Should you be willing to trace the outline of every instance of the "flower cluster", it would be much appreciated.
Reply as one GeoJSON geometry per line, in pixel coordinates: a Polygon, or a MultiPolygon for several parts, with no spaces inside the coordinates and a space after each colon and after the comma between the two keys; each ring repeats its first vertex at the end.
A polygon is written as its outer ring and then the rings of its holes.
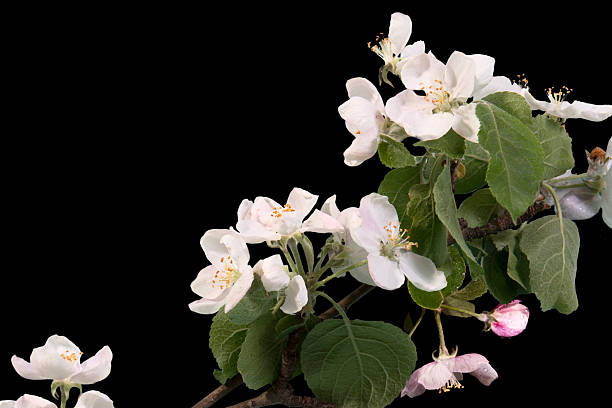
{"type": "MultiPolygon", "coordinates": [[[[15,370],[21,377],[31,380],[52,380],[52,393],[55,398],[60,399],[57,393],[59,389],[61,397],[60,408],[65,408],[71,388],[78,388],[82,393],[82,385],[90,385],[103,380],[110,374],[113,355],[109,347],[105,346],[93,356],[81,363],[81,357],[83,353],[75,344],[64,336],[52,335],[43,346],[33,349],[29,362],[17,356],[12,357],[11,362],[15,370]]],[[[74,408],[114,408],[113,402],[109,397],[99,391],[88,391],[80,395],[74,408]]],[[[0,408],[58,408],[55,404],[40,397],[26,394],[15,401],[0,401],[0,408]]]]}

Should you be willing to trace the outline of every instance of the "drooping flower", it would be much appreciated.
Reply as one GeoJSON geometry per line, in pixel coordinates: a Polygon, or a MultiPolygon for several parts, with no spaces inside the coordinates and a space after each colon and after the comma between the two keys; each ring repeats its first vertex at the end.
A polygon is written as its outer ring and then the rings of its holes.
{"type": "Polygon", "coordinates": [[[475,104],[466,102],[472,97],[475,89],[480,90],[491,80],[493,59],[484,55],[469,56],[456,51],[449,58],[446,65],[438,60],[432,53],[421,54],[411,58],[402,68],[401,79],[407,89],[388,100],[385,109],[389,119],[403,127],[408,135],[424,140],[430,140],[439,138],[446,134],[451,128],[469,141],[476,142],[480,124],[475,112],[475,104]],[[425,96],[416,94],[415,90],[425,92],[425,96]]]}
{"type": "MultiPolygon", "coordinates": [[[[350,207],[340,211],[336,204],[336,196],[334,195],[327,199],[322,206],[321,211],[335,218],[345,228],[341,231],[333,234],[335,240],[343,246],[344,264],[331,268],[335,272],[349,266],[358,264],[366,259],[368,254],[366,250],[359,246],[352,238],[350,232],[352,226],[360,224],[359,209],[355,207],[350,207]]],[[[370,276],[367,264],[352,269],[348,272],[359,282],[374,286],[376,285],[370,276]]]]}
{"type": "Polygon", "coordinates": [[[524,96],[533,110],[541,110],[553,116],[564,119],[570,119],[575,118],[598,122],[606,119],[612,115],[612,105],[598,105],[575,101],[571,103],[565,100],[571,89],[564,87],[556,91],[551,87],[547,91],[548,102],[544,101],[540,101],[536,99],[527,91],[524,96]]]}
{"type": "Polygon", "coordinates": [[[203,314],[209,314],[216,313],[221,307],[225,305],[225,312],[229,312],[244,296],[251,286],[253,279],[253,270],[248,264],[250,256],[246,243],[236,231],[229,229],[214,229],[206,232],[200,242],[206,257],[212,263],[200,271],[197,277],[191,284],[191,290],[203,298],[188,305],[192,311],[203,314]]]}
{"type": "Polygon", "coordinates": [[[253,271],[261,277],[262,283],[266,291],[272,292],[284,290],[285,300],[280,309],[287,314],[294,314],[300,311],[308,302],[308,292],[304,280],[301,275],[294,274],[290,274],[287,268],[283,263],[281,257],[277,254],[261,260],[253,267],[253,271]]]}
{"type": "Polygon", "coordinates": [[[47,400],[37,396],[26,394],[15,401],[11,401],[7,400],[3,401],[0,401],[0,408],[58,408],[55,404],[47,400]]]}
{"type": "Polygon", "coordinates": [[[409,16],[395,11],[391,16],[388,38],[377,38],[378,44],[373,46],[369,43],[370,49],[383,59],[385,67],[388,71],[398,75],[401,70],[403,63],[410,57],[425,52],[425,45],[422,40],[410,45],[407,45],[412,33],[412,22],[409,16]]]}
{"type": "Polygon", "coordinates": [[[294,188],[291,192],[285,205],[281,205],[268,197],[257,197],[253,202],[247,199],[243,200],[238,209],[238,220],[236,228],[246,243],[253,244],[268,241],[276,241],[294,234],[306,232],[329,233],[343,228],[334,219],[316,209],[305,222],[304,218],[310,213],[319,197],[299,188],[294,188]]]}
{"type": "Polygon", "coordinates": [[[401,397],[408,396],[412,398],[420,395],[427,390],[439,390],[439,392],[447,392],[454,388],[464,388],[459,382],[463,379],[463,374],[468,373],[475,377],[483,384],[488,386],[499,376],[485,357],[479,354],[473,353],[456,356],[456,349],[451,355],[443,354],[432,362],[425,365],[413,372],[401,393],[401,397]]]}
{"type": "Polygon", "coordinates": [[[97,354],[82,363],[80,362],[82,353],[76,345],[63,336],[53,335],[46,341],[45,345],[34,349],[31,354],[30,363],[14,355],[11,359],[12,364],[18,375],[31,380],[52,380],[75,384],[92,384],[104,379],[110,374],[112,358],[112,352],[108,346],[103,347],[97,354]]]}
{"type": "Polygon", "coordinates": [[[447,283],[444,273],[438,270],[435,265],[430,259],[412,252],[410,248],[416,244],[409,241],[404,230],[400,230],[397,212],[386,196],[373,193],[361,199],[359,210],[360,222],[351,227],[351,236],[357,244],[367,252],[368,272],[373,282],[378,286],[384,289],[391,290],[399,288],[404,282],[406,278],[418,288],[427,291],[439,290],[445,287],[447,283]]]}
{"type": "Polygon", "coordinates": [[[512,337],[518,335],[526,328],[529,317],[529,311],[527,307],[521,304],[519,300],[514,300],[507,304],[500,304],[489,314],[493,319],[488,320],[488,323],[492,331],[499,336],[504,337],[512,337]]]}
{"type": "Polygon", "coordinates": [[[74,408],[114,408],[113,401],[106,395],[100,392],[96,391],[89,391],[82,394],[79,398],[74,408]]]}

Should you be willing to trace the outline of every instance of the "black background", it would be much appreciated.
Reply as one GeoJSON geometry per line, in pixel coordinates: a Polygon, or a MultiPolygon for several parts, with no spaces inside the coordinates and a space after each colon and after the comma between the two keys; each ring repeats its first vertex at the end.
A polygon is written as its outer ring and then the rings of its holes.
{"type": "MultiPolygon", "coordinates": [[[[264,195],[282,202],[296,185],[320,196],[319,203],[337,193],[339,207],[357,206],[361,197],[376,190],[386,170],[375,158],[354,169],[344,165],[342,154],[352,140],[336,110],[346,99],[345,80],[362,75],[375,83],[381,60],[365,47],[379,32],[387,32],[391,12],[402,11],[413,18],[412,41],[423,40],[442,62],[455,50],[495,56],[497,75],[527,74],[533,95],[544,100],[544,87],[566,85],[574,90],[573,99],[600,104],[610,104],[608,15],[582,2],[579,9],[465,4],[372,4],[359,9],[354,2],[333,11],[327,5],[260,6],[246,8],[230,1],[221,6],[190,8],[179,6],[40,8],[31,6],[3,11],[3,89],[2,183],[3,187],[0,380],[0,398],[15,399],[26,392],[50,399],[49,383],[23,380],[12,369],[9,358],[14,354],[26,358],[52,334],[66,335],[90,357],[106,344],[114,351],[113,370],[108,379],[84,389],[106,392],[119,407],[190,407],[217,385],[211,374],[216,365],[208,347],[208,330],[212,317],[190,312],[187,305],[198,298],[188,286],[207,263],[198,240],[207,229],[234,226],[240,200],[264,195]]],[[[534,296],[523,297],[532,312],[527,330],[513,340],[482,332],[480,321],[444,318],[447,344],[459,346],[459,353],[476,352],[485,355],[501,376],[488,389],[470,377],[463,382],[465,389],[441,395],[431,391],[415,400],[399,399],[392,406],[446,402],[519,402],[540,398],[553,401],[579,394],[606,381],[608,344],[600,326],[607,318],[606,294],[610,285],[609,242],[612,237],[600,217],[578,223],[582,239],[576,284],[581,307],[570,316],[541,311],[534,296]]],[[[385,321],[401,326],[406,310],[417,311],[403,290],[389,292],[377,289],[350,310],[350,317],[385,321]]],[[[572,137],[578,172],[587,169],[583,151],[607,144],[612,124],[570,120],[566,126],[572,137]]],[[[428,362],[437,344],[437,333],[430,314],[413,337],[419,352],[418,366],[428,362]]],[[[338,299],[358,285],[347,278],[331,284],[330,293],[338,299]]],[[[223,407],[257,394],[243,387],[218,405],[223,407]]],[[[251,250],[252,263],[270,252],[258,245],[251,250]]],[[[492,309],[497,303],[489,296],[479,304],[481,310],[492,309]]],[[[385,99],[397,92],[385,85],[381,91],[385,99]]]]}

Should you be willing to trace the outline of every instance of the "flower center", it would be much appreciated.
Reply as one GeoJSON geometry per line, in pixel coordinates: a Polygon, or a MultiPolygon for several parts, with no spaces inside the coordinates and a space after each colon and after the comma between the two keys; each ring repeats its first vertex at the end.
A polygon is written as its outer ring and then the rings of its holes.
{"type": "Polygon", "coordinates": [[[279,207],[273,207],[273,211],[270,214],[271,217],[279,218],[283,216],[284,213],[288,213],[295,212],[295,211],[290,204],[286,204],[286,205],[279,207]]]}
{"type": "Polygon", "coordinates": [[[523,74],[517,75],[517,79],[513,80],[513,83],[518,85],[522,88],[525,89],[529,89],[528,82],[528,81],[524,73],[523,74]]]}
{"type": "Polygon", "coordinates": [[[566,99],[567,95],[573,91],[573,89],[571,89],[565,86],[562,86],[559,90],[555,92],[555,90],[553,87],[546,89],[549,100],[553,103],[560,104],[566,99]]]}
{"type": "Polygon", "coordinates": [[[409,241],[408,239],[407,230],[399,228],[399,225],[389,221],[383,228],[387,234],[387,239],[381,242],[381,254],[393,260],[395,260],[398,250],[402,249],[405,250],[411,250],[412,246],[418,247],[418,243],[409,241]]]}
{"type": "Polygon", "coordinates": [[[420,89],[425,92],[425,100],[435,105],[434,113],[443,112],[451,112],[453,105],[450,99],[450,93],[445,89],[441,80],[436,79],[433,84],[427,86],[422,82],[419,83],[420,89]]]}
{"type": "Polygon", "coordinates": [[[447,382],[446,384],[441,387],[438,391],[439,394],[443,392],[448,392],[452,390],[453,388],[456,389],[461,389],[465,387],[458,382],[454,375],[447,382]]]}
{"type": "Polygon", "coordinates": [[[388,64],[393,66],[394,70],[399,58],[392,52],[392,46],[391,42],[389,38],[381,38],[382,33],[376,37],[377,45],[372,46],[370,41],[367,46],[376,54],[383,59],[386,65],[388,64]]]}
{"type": "Polygon", "coordinates": [[[68,361],[69,362],[77,362],[82,354],[84,353],[80,352],[78,354],[74,352],[70,352],[70,350],[65,350],[65,352],[61,353],[60,352],[60,357],[64,360],[68,361]]]}
{"type": "Polygon", "coordinates": [[[241,275],[240,273],[234,264],[230,256],[220,258],[223,266],[221,269],[216,271],[214,277],[212,281],[212,287],[215,288],[218,284],[220,289],[224,289],[231,286],[238,280],[241,275]]]}

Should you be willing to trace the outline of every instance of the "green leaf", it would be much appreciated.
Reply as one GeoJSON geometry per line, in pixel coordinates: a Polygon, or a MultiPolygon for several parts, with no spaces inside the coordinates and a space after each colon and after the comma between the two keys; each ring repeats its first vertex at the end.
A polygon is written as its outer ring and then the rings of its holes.
{"type": "Polygon", "coordinates": [[[462,178],[457,180],[455,184],[455,194],[467,194],[480,188],[486,184],[486,172],[489,160],[489,155],[487,151],[482,148],[479,144],[466,141],[466,148],[463,160],[461,161],[465,168],[465,176],[462,178]]]}
{"type": "Polygon", "coordinates": [[[209,342],[209,346],[220,368],[213,373],[218,380],[222,383],[238,373],[237,364],[241,347],[247,334],[248,326],[244,325],[240,325],[232,323],[224,312],[220,309],[213,319],[210,329],[209,342]]]}
{"type": "MultiPolygon", "coordinates": [[[[475,313],[475,305],[470,302],[453,296],[445,297],[444,304],[449,306],[457,308],[475,313]]],[[[441,311],[446,314],[457,317],[467,318],[472,317],[468,314],[457,311],[452,309],[442,308],[441,311]]]]}
{"type": "Polygon", "coordinates": [[[329,319],[318,324],[307,336],[302,345],[301,362],[304,375],[309,387],[317,398],[337,404],[338,408],[381,408],[386,406],[398,397],[414,369],[417,357],[415,346],[409,336],[399,328],[387,323],[375,321],[329,319]]]}
{"type": "Polygon", "coordinates": [[[493,244],[490,244],[489,255],[484,258],[484,278],[489,291],[500,303],[506,304],[510,302],[520,295],[527,293],[520,285],[509,277],[507,273],[508,252],[505,248],[503,251],[497,251],[493,248],[493,244]]]}
{"type": "Polygon", "coordinates": [[[227,316],[232,323],[237,324],[249,324],[257,319],[263,314],[272,309],[275,305],[277,300],[276,293],[272,294],[267,293],[262,283],[260,278],[256,275],[250,288],[247,293],[234,308],[227,313],[227,316]]]}
{"type": "Polygon", "coordinates": [[[447,263],[441,266],[439,269],[444,272],[447,280],[447,286],[441,290],[442,295],[445,297],[457,291],[458,288],[462,285],[465,278],[466,270],[466,266],[460,251],[455,247],[453,246],[449,248],[449,257],[447,263]]]}
{"type": "Polygon", "coordinates": [[[520,250],[518,244],[518,237],[520,230],[506,230],[489,236],[491,240],[500,251],[507,247],[508,258],[507,263],[507,272],[508,276],[524,288],[525,290],[530,291],[529,278],[529,264],[526,257],[520,250]]]}
{"type": "Polygon", "coordinates": [[[378,154],[381,161],[385,166],[392,168],[402,168],[416,165],[416,161],[414,157],[407,149],[404,144],[384,136],[378,146],[378,154]]]}
{"type": "Polygon", "coordinates": [[[580,237],[575,223],[568,219],[550,215],[541,218],[525,226],[520,235],[520,247],[529,260],[531,289],[536,295],[540,302],[543,311],[554,309],[567,315],[577,309],[578,303],[575,285],[578,252],[580,244],[580,237]]]}
{"type": "Polygon", "coordinates": [[[464,252],[464,258],[467,264],[470,273],[470,277],[474,280],[484,277],[484,270],[482,266],[482,261],[478,258],[474,257],[472,249],[473,247],[470,245],[468,245],[472,254],[472,257],[468,257],[464,252]]]}
{"type": "Polygon", "coordinates": [[[237,367],[247,387],[254,389],[259,389],[265,385],[270,384],[277,378],[280,366],[282,352],[286,342],[287,337],[279,338],[276,332],[275,328],[277,321],[276,317],[270,313],[266,313],[250,325],[239,355],[237,367]]]}
{"type": "Polygon", "coordinates": [[[404,224],[404,219],[406,212],[406,207],[409,200],[409,191],[412,186],[420,182],[420,169],[417,167],[407,167],[388,171],[378,189],[379,194],[387,196],[396,209],[399,218],[400,224],[404,224]]]}
{"type": "Polygon", "coordinates": [[[532,112],[531,108],[526,101],[525,98],[514,92],[499,92],[497,93],[491,94],[485,97],[484,100],[504,110],[508,113],[514,116],[526,125],[531,125],[533,122],[532,112]]]}
{"type": "Polygon", "coordinates": [[[543,149],[545,170],[544,175],[545,180],[561,175],[567,170],[573,168],[575,164],[573,156],[571,139],[564,128],[559,121],[551,119],[545,115],[540,115],[535,118],[531,128],[541,144],[543,149]]]}
{"type": "Polygon", "coordinates": [[[464,300],[468,301],[476,299],[488,292],[488,288],[484,279],[485,278],[479,278],[471,281],[464,287],[452,295],[455,298],[464,300]]]}
{"type": "Polygon", "coordinates": [[[477,105],[476,112],[481,124],[479,135],[480,144],[489,152],[490,156],[486,177],[489,186],[498,203],[508,210],[515,222],[534,201],[538,193],[541,182],[544,176],[544,154],[541,144],[530,128],[510,112],[516,111],[515,105],[528,104],[519,94],[507,93],[504,97],[503,104],[497,99],[488,97],[477,105]],[[507,108],[510,104],[513,109],[507,108]]]}
{"type": "Polygon", "coordinates": [[[441,291],[436,291],[430,292],[422,290],[413,285],[411,282],[407,281],[408,290],[411,297],[416,304],[422,307],[427,309],[431,309],[435,310],[439,308],[443,301],[443,296],[441,291]]]}
{"type": "Polygon", "coordinates": [[[501,208],[488,188],[476,191],[462,202],[458,210],[458,216],[466,221],[469,227],[472,228],[487,224],[490,220],[501,208]]]}
{"type": "Polygon", "coordinates": [[[464,138],[451,129],[447,134],[438,139],[423,141],[415,143],[414,145],[424,147],[431,151],[443,153],[454,159],[459,159],[463,157],[466,147],[466,142],[464,138]]]}

